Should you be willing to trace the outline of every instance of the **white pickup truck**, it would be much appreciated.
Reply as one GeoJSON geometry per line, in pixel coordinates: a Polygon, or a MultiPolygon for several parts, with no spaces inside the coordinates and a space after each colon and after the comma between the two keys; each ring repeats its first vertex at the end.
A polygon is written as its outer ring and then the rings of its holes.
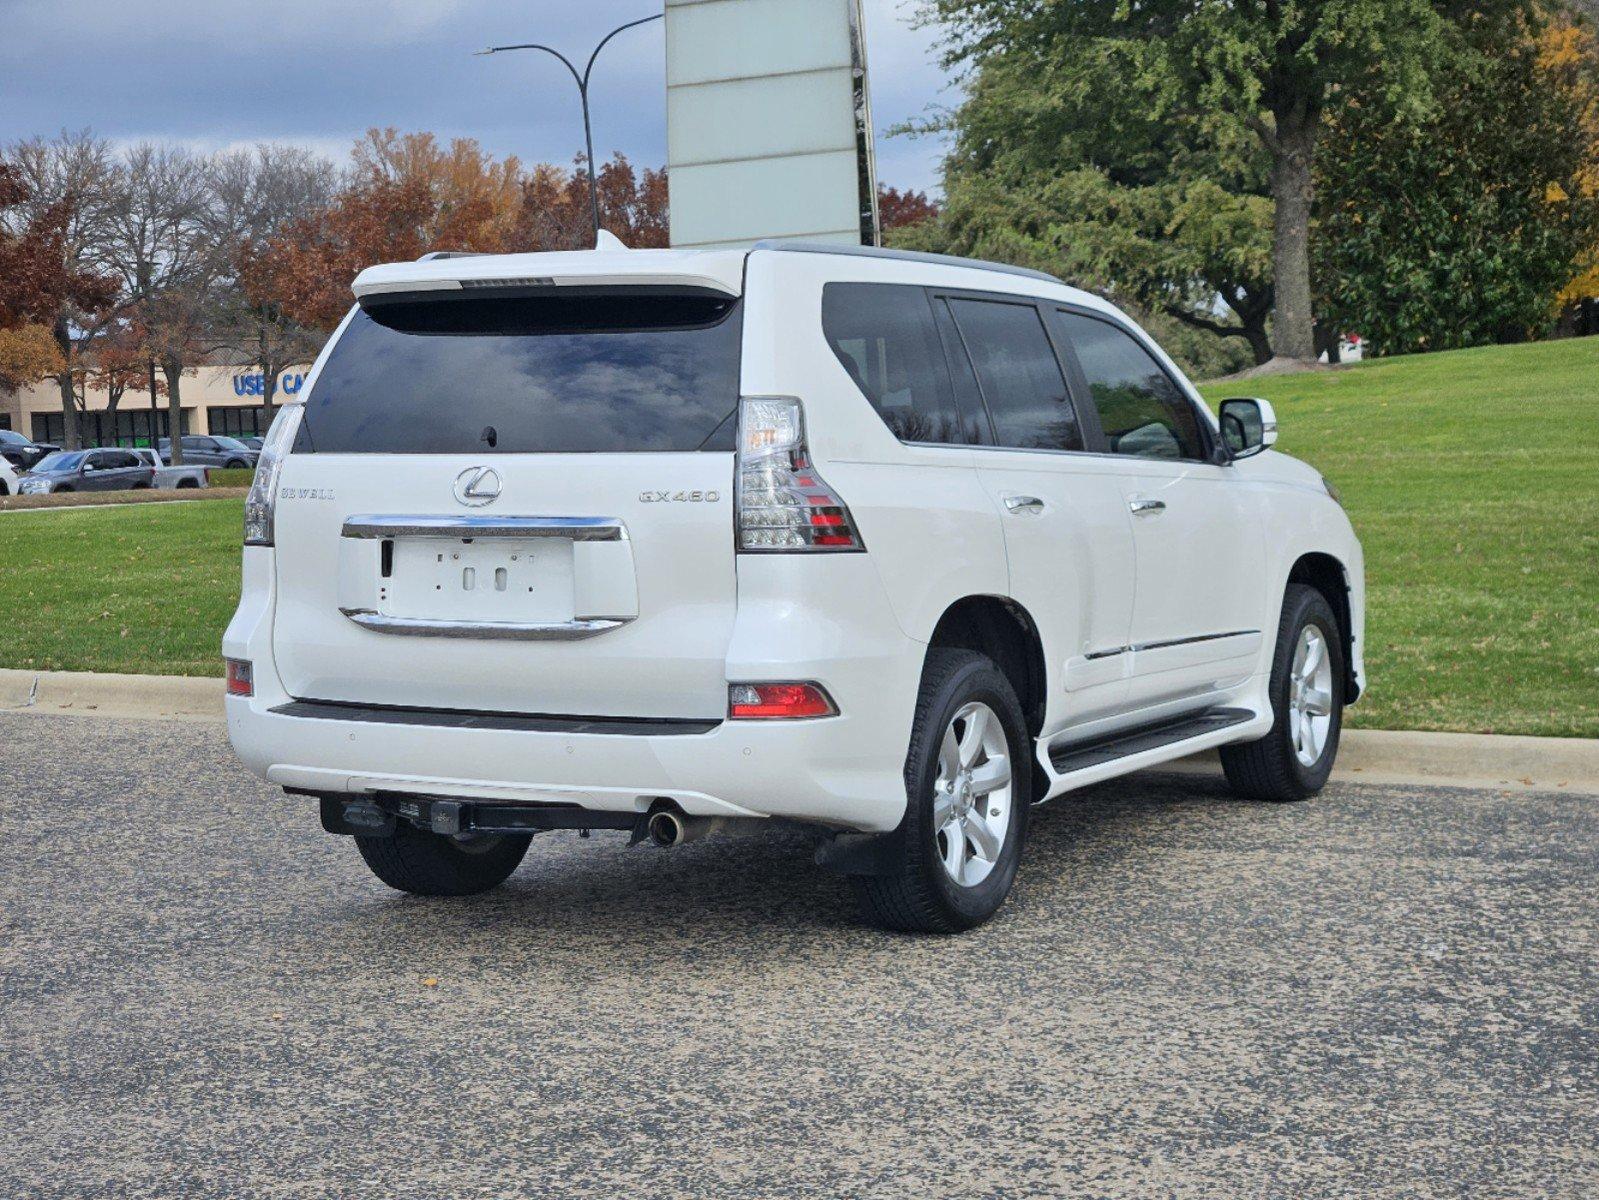
{"type": "Polygon", "coordinates": [[[145,464],[154,468],[155,472],[152,488],[159,489],[209,488],[209,470],[202,466],[171,466],[166,464],[157,450],[151,448],[139,447],[132,450],[145,464]]]}

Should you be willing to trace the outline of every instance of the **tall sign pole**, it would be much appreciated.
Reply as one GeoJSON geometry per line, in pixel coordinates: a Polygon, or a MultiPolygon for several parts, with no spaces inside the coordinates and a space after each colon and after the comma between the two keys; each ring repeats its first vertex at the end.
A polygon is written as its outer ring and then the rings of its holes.
{"type": "Polygon", "coordinates": [[[742,0],[738,3],[707,3],[702,0],[665,0],[668,161],[672,245],[686,247],[738,246],[769,237],[875,245],[879,238],[875,159],[861,0],[742,0]]]}

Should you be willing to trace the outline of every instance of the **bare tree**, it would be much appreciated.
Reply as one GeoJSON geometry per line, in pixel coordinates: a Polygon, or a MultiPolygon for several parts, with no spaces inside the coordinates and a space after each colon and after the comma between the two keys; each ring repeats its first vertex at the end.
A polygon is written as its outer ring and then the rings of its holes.
{"type": "Polygon", "coordinates": [[[32,138],[10,146],[6,155],[26,189],[25,197],[12,209],[16,220],[51,230],[61,285],[55,289],[47,322],[60,355],[60,371],[54,376],[59,389],[63,420],[63,443],[69,450],[80,447],[76,376],[81,375],[80,352],[123,308],[103,252],[118,206],[117,169],[108,143],[86,131],[61,134],[54,139],[32,138]]]}
{"type": "Polygon", "coordinates": [[[136,308],[146,335],[146,351],[159,366],[167,384],[171,462],[181,464],[181,376],[205,350],[205,336],[217,273],[214,258],[203,233],[208,181],[206,160],[185,149],[141,143],[125,151],[117,173],[116,206],[108,224],[105,252],[109,264],[122,278],[128,303],[136,308]]]}
{"type": "Polygon", "coordinates": [[[284,310],[269,280],[267,256],[272,253],[270,242],[293,224],[326,210],[339,184],[334,165],[303,148],[264,144],[216,157],[210,164],[205,226],[224,286],[220,289],[215,340],[249,360],[262,372],[262,407],[269,422],[283,370],[312,358],[325,335],[292,319],[284,310]]]}

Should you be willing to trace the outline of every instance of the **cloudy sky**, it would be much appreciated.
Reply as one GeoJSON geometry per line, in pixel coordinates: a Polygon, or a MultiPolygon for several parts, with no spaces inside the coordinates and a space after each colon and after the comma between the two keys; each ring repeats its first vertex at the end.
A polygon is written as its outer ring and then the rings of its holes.
{"type": "MultiPolygon", "coordinates": [[[[500,0],[0,0],[0,141],[86,127],[117,141],[176,140],[206,149],[264,140],[300,142],[342,160],[354,138],[371,126],[477,137],[492,152],[565,163],[582,147],[576,89],[555,60],[532,54],[474,58],[471,51],[495,43],[544,40],[579,58],[614,25],[658,10],[658,0],[500,0]]],[[[932,139],[880,136],[889,127],[954,99],[930,52],[935,31],[913,28],[914,0],[864,0],[881,180],[902,187],[933,187],[942,147],[932,139]]],[[[663,39],[658,23],[619,35],[596,67],[593,100],[597,155],[620,149],[640,164],[665,161],[663,39]]]]}

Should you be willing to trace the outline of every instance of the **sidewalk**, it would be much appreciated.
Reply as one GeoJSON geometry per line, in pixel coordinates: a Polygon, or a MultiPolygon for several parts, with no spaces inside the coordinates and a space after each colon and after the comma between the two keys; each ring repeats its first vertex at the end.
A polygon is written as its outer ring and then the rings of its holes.
{"type": "MultiPolygon", "coordinates": [[[[1345,729],[1333,779],[1359,783],[1452,785],[1599,795],[1599,740],[1345,729]]],[[[34,671],[0,669],[0,711],[27,711],[41,714],[212,721],[224,720],[221,678],[34,671]]],[[[1214,772],[1220,769],[1214,751],[1175,762],[1162,770],[1214,772]]]]}

